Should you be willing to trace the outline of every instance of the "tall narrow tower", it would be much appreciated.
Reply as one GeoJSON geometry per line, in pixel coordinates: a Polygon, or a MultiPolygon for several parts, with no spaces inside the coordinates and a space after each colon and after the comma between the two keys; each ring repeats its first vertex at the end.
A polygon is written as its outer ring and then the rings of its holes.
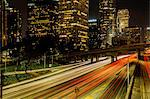
{"type": "Polygon", "coordinates": [[[79,50],[77,51],[85,50],[87,49],[88,33],[88,0],[59,0],[59,34],[60,42],[63,47],[61,48],[65,47],[64,51],[65,50],[79,50]]]}
{"type": "Polygon", "coordinates": [[[99,13],[100,23],[100,27],[102,38],[104,38],[103,41],[103,45],[106,46],[106,44],[112,45],[111,41],[112,37],[113,36],[115,31],[114,32],[115,23],[115,19],[116,11],[115,4],[114,0],[100,0],[99,3],[99,13]]]}

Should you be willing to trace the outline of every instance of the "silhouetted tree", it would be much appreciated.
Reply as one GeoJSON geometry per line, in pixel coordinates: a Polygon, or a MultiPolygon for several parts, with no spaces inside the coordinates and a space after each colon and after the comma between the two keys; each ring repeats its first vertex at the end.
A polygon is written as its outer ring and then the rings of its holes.
{"type": "Polygon", "coordinates": [[[25,49],[24,52],[25,50],[25,55],[28,61],[29,64],[31,59],[35,59],[35,58],[43,56],[44,53],[47,53],[51,50],[49,50],[50,48],[55,49],[56,49],[57,45],[57,40],[55,36],[53,35],[46,35],[48,36],[38,37],[33,37],[27,36],[24,40],[25,49]]]}

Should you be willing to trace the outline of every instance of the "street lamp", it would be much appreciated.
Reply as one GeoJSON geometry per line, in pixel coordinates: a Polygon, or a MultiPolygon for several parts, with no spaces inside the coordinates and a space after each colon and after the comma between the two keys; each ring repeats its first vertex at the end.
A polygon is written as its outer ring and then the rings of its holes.
{"type": "Polygon", "coordinates": [[[128,87],[130,82],[129,79],[129,75],[130,77],[129,72],[130,74],[129,69],[129,58],[128,56],[128,60],[127,69],[127,89],[128,87]]]}
{"type": "Polygon", "coordinates": [[[46,66],[46,53],[44,53],[44,69],[46,66]]]}
{"type": "MultiPolygon", "coordinates": [[[[52,62],[51,60],[52,63],[50,64],[53,64],[53,54],[51,56],[52,58],[52,62]]],[[[52,47],[51,49],[50,47],[50,52],[53,53],[52,47]]]]}
{"type": "Polygon", "coordinates": [[[4,60],[5,64],[4,62],[5,67],[5,71],[6,73],[7,65],[7,61],[10,61],[6,59],[9,59],[6,57],[10,54],[6,54],[9,53],[7,51],[3,53],[4,57],[4,60]]]}

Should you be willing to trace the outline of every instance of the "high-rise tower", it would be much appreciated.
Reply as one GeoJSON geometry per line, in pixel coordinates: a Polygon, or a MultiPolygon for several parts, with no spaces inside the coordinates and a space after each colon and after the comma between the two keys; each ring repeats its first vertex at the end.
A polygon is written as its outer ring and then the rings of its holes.
{"type": "Polygon", "coordinates": [[[103,41],[103,45],[106,46],[106,44],[112,45],[111,39],[114,34],[115,30],[115,13],[116,15],[115,1],[113,0],[100,0],[99,3],[99,11],[100,25],[100,29],[102,37],[103,39],[104,37],[103,41]]]}
{"type": "Polygon", "coordinates": [[[127,27],[129,27],[129,13],[128,9],[120,9],[122,10],[118,10],[117,15],[117,26],[119,30],[119,32],[122,32],[122,28],[123,29],[127,27]]]}
{"type": "Polygon", "coordinates": [[[87,49],[88,35],[88,0],[59,0],[59,31],[60,45],[66,49],[63,50],[79,50],[77,51],[85,50],[87,49]]]}
{"type": "Polygon", "coordinates": [[[19,10],[15,8],[10,8],[7,15],[8,29],[7,33],[8,37],[8,46],[11,46],[12,47],[16,44],[22,41],[22,21],[21,14],[20,10],[19,10]]]}
{"type": "Polygon", "coordinates": [[[56,0],[28,0],[28,28],[29,32],[28,32],[30,36],[39,36],[37,37],[45,36],[49,34],[55,34],[57,29],[58,22],[57,18],[58,20],[58,11],[57,13],[58,7],[58,1],[56,0]]]}

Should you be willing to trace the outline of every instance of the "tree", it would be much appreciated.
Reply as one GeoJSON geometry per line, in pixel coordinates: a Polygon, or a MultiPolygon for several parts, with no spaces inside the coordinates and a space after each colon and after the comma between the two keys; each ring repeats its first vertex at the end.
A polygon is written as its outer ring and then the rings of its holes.
{"type": "Polygon", "coordinates": [[[24,39],[25,51],[24,49],[25,53],[25,56],[28,61],[28,65],[30,64],[30,60],[33,59],[39,58],[39,57],[43,56],[44,53],[48,53],[50,50],[48,49],[52,48],[54,52],[57,46],[57,39],[54,35],[50,34],[45,36],[41,37],[35,37],[37,36],[32,37],[28,36],[24,39]]]}

